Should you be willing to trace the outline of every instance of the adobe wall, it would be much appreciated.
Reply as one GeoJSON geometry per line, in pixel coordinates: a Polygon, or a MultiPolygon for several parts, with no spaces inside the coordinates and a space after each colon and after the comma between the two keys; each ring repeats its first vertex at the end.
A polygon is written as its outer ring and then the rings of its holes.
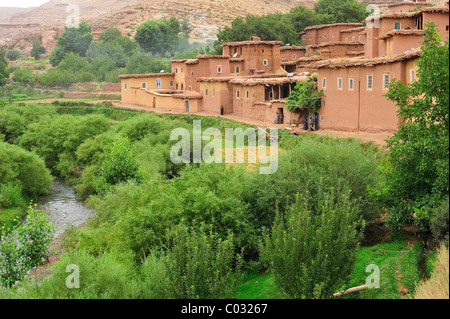
{"type": "Polygon", "coordinates": [[[159,77],[145,77],[121,79],[121,91],[122,103],[140,105],[144,105],[144,96],[142,93],[145,89],[141,89],[142,83],[146,83],[148,90],[157,89],[157,79],[160,79],[162,89],[170,89],[170,81],[174,80],[174,76],[163,76],[159,77]],[[125,90],[125,83],[128,86],[125,90]]]}
{"type": "Polygon", "coordinates": [[[226,82],[200,82],[200,92],[203,96],[201,104],[202,110],[215,113],[219,115],[220,114],[221,106],[223,106],[224,110],[224,114],[228,114],[233,113],[233,108],[232,99],[231,95],[232,89],[230,84],[226,82]]]}
{"type": "Polygon", "coordinates": [[[420,47],[420,42],[424,40],[421,36],[413,35],[399,34],[395,34],[384,41],[386,49],[385,50],[386,55],[395,54],[399,54],[411,49],[420,47]]]}
{"type": "Polygon", "coordinates": [[[293,61],[305,56],[306,54],[306,48],[304,47],[300,47],[296,48],[292,47],[288,47],[286,48],[281,48],[280,53],[281,57],[281,61],[293,61]]]}
{"type": "Polygon", "coordinates": [[[383,88],[383,74],[386,73],[390,74],[390,79],[395,78],[399,80],[406,81],[406,62],[398,62],[389,64],[381,64],[371,67],[356,67],[337,69],[330,69],[322,68],[318,70],[318,83],[319,89],[323,89],[324,95],[322,102],[322,106],[318,111],[322,121],[320,126],[324,129],[347,131],[384,132],[396,132],[400,123],[397,117],[397,107],[393,102],[389,101],[383,95],[389,91],[383,88]],[[367,75],[373,75],[373,89],[367,89],[367,75]],[[352,91],[349,86],[349,79],[354,78],[354,87],[352,91]],[[342,78],[342,89],[338,89],[338,77],[342,78]],[[322,87],[322,78],[326,76],[326,88],[322,87]]]}
{"type": "Polygon", "coordinates": [[[364,52],[364,44],[360,43],[336,44],[330,43],[329,45],[325,44],[326,45],[314,46],[306,46],[306,52],[307,56],[313,56],[318,54],[320,55],[321,51],[329,51],[322,58],[332,58],[343,57],[348,56],[348,51],[357,51],[364,52]]]}
{"type": "Polygon", "coordinates": [[[437,29],[440,31],[442,41],[446,41],[444,40],[449,37],[449,32],[447,28],[448,28],[449,24],[449,13],[431,12],[423,12],[423,19],[424,29],[426,23],[433,22],[437,25],[437,29]]]}

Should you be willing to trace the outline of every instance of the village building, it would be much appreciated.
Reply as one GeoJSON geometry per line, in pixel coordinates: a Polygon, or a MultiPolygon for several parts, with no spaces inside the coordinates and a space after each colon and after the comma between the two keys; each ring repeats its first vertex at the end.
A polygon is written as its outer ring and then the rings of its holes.
{"type": "Polygon", "coordinates": [[[421,53],[420,44],[423,39],[423,29],[428,22],[434,22],[441,34],[441,40],[448,39],[448,15],[449,11],[448,7],[425,7],[413,12],[388,12],[384,14],[366,19],[367,26],[367,42],[364,56],[322,60],[317,62],[310,66],[317,73],[319,90],[323,90],[322,105],[319,111],[320,115],[320,124],[323,129],[345,131],[377,133],[381,132],[394,133],[401,123],[397,116],[397,106],[385,97],[392,79],[399,80],[407,84],[417,79],[417,61],[421,53]]]}
{"type": "Polygon", "coordinates": [[[382,14],[367,18],[363,23],[341,23],[308,27],[300,35],[306,46],[284,45],[278,41],[263,41],[258,37],[252,37],[247,41],[224,43],[222,56],[200,55],[195,59],[172,60],[171,73],[121,75],[122,103],[143,106],[150,109],[162,109],[183,113],[205,112],[212,115],[223,115],[232,114],[247,118],[274,124],[301,124],[305,116],[315,118],[315,128],[356,132],[395,132],[401,123],[398,118],[396,105],[384,97],[393,78],[408,84],[417,78],[417,61],[421,54],[420,45],[423,38],[423,30],[428,22],[435,22],[443,40],[448,37],[448,1],[445,7],[429,6],[421,1],[388,5],[382,14]],[[316,112],[303,110],[299,113],[290,113],[285,106],[286,100],[298,82],[306,81],[313,75],[318,77],[318,90],[323,90],[321,106],[316,112]]]}

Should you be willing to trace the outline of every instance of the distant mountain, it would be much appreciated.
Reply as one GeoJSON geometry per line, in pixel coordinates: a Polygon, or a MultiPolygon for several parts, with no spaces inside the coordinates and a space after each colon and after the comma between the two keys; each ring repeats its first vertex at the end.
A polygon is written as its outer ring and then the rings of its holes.
{"type": "Polygon", "coordinates": [[[6,7],[0,7],[0,23],[9,23],[9,18],[14,15],[23,11],[27,9],[23,8],[7,7],[6,7]]]}

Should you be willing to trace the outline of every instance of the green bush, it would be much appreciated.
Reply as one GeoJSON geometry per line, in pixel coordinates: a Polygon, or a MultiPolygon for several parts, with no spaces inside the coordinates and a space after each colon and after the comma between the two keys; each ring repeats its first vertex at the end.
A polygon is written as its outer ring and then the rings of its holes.
{"type": "Polygon", "coordinates": [[[24,204],[24,200],[22,196],[22,187],[19,185],[15,185],[11,183],[6,183],[8,184],[0,184],[0,206],[8,208],[12,207],[16,207],[22,204],[24,204]]]}
{"type": "Polygon", "coordinates": [[[28,209],[26,223],[23,224],[11,230],[2,230],[0,238],[0,285],[4,287],[10,287],[17,281],[22,280],[31,269],[41,263],[43,259],[49,257],[50,242],[53,238],[55,227],[48,219],[45,213],[34,208],[30,205],[28,209]]]}
{"type": "Polygon", "coordinates": [[[19,144],[30,150],[34,151],[39,155],[43,157],[49,167],[57,171],[56,166],[61,156],[65,153],[71,154],[75,152],[79,146],[87,139],[95,136],[108,130],[111,124],[107,118],[101,115],[94,114],[82,117],[78,117],[70,115],[63,115],[57,116],[51,119],[44,119],[36,123],[30,124],[26,132],[22,137],[19,144]]]}
{"type": "MultiPolygon", "coordinates": [[[[38,285],[32,277],[19,284],[19,289],[10,289],[3,293],[5,296],[11,298],[40,299],[117,299],[128,298],[132,299],[138,297],[139,289],[135,275],[136,271],[129,256],[125,254],[105,253],[101,253],[96,257],[84,251],[70,250],[63,254],[58,262],[54,264],[51,270],[51,275],[41,280],[38,285]],[[70,265],[76,265],[79,272],[79,288],[69,288],[66,284],[69,275],[74,274],[75,270],[67,267],[70,265]]],[[[74,279],[71,283],[75,283],[74,279]]]]}
{"type": "Polygon", "coordinates": [[[7,57],[10,61],[14,61],[20,58],[20,53],[16,50],[11,50],[6,53],[6,59],[7,57]]]}
{"type": "Polygon", "coordinates": [[[295,203],[283,214],[278,214],[271,231],[265,230],[260,248],[262,260],[271,268],[277,285],[287,297],[304,299],[329,298],[345,283],[349,281],[356,259],[360,240],[362,236],[359,212],[356,208],[348,193],[336,193],[326,194],[319,191],[318,208],[311,210],[312,203],[308,197],[298,197],[295,203]]]}
{"type": "Polygon", "coordinates": [[[102,163],[100,167],[98,178],[94,182],[94,187],[98,193],[104,195],[116,184],[127,181],[131,179],[135,179],[139,180],[140,178],[138,170],[139,167],[132,149],[132,145],[127,137],[117,135],[113,142],[112,148],[102,163]]]}
{"type": "Polygon", "coordinates": [[[242,257],[234,252],[233,235],[231,233],[227,239],[223,240],[211,231],[207,232],[202,224],[197,230],[194,226],[190,229],[185,226],[179,226],[174,232],[171,237],[170,251],[168,253],[169,258],[163,260],[166,267],[166,277],[168,281],[168,291],[169,298],[184,299],[210,299],[235,298],[240,278],[240,271],[242,264],[242,257]]]}
{"type": "Polygon", "coordinates": [[[449,244],[449,197],[448,197],[442,201],[440,206],[435,209],[435,213],[431,220],[430,226],[433,236],[436,241],[443,242],[448,248],[449,244]]]}
{"type": "Polygon", "coordinates": [[[24,194],[38,195],[43,194],[47,194],[52,183],[53,179],[45,165],[44,161],[35,154],[27,151],[17,146],[1,142],[0,143],[0,181],[4,184],[10,183],[22,188],[24,194]]]}

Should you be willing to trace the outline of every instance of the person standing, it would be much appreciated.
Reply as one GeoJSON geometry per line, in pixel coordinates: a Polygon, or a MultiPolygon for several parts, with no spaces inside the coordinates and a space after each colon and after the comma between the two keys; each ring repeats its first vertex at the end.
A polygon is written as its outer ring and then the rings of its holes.
{"type": "Polygon", "coordinates": [[[308,130],[308,119],[307,115],[305,115],[304,120],[304,125],[303,129],[306,130],[308,130]]]}

